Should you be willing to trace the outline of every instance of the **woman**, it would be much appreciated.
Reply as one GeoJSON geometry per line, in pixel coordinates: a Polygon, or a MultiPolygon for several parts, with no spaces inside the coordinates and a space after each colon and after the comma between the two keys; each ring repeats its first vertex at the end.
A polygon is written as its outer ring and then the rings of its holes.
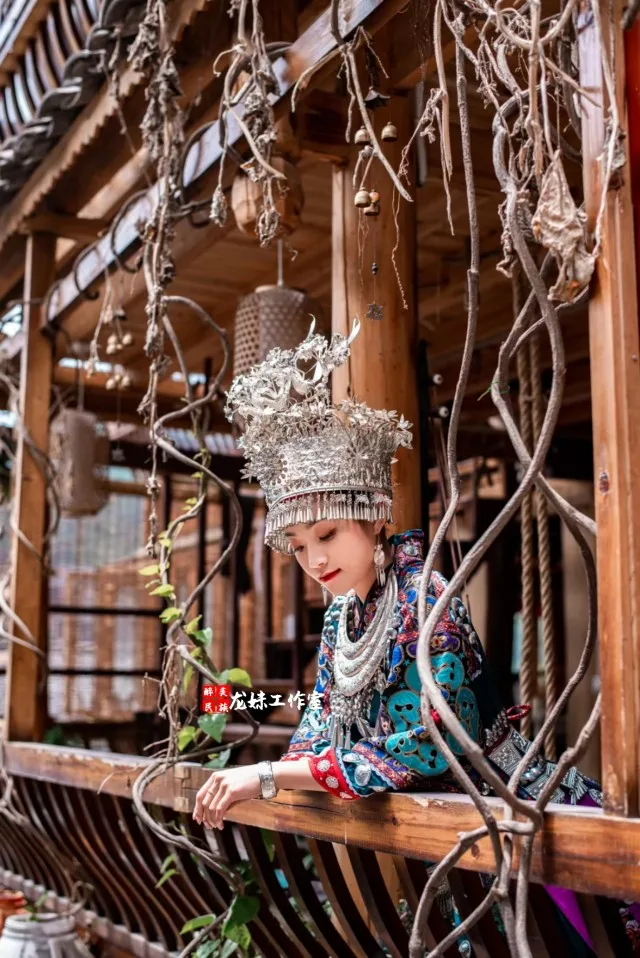
{"type": "MultiPolygon", "coordinates": [[[[409,424],[395,414],[371,409],[352,400],[332,406],[328,384],[330,372],[346,360],[358,325],[348,340],[335,335],[330,343],[312,332],[296,351],[273,351],[262,365],[235,380],[228,397],[227,415],[245,430],[241,441],[249,467],[264,489],[267,504],[266,541],[271,547],[293,554],[306,573],[335,596],[326,613],[319,654],[315,693],[281,761],[215,771],[197,795],[194,819],[208,827],[222,828],[226,811],[236,802],[259,797],[271,798],[281,789],[325,790],[345,800],[364,798],[378,791],[413,789],[461,791],[440,751],[430,743],[420,716],[420,682],[416,662],[418,632],[417,597],[424,561],[422,532],[413,531],[386,539],[385,527],[391,520],[391,465],[397,448],[410,444],[409,424]]],[[[507,781],[529,745],[513,726],[493,691],[481,644],[462,602],[455,598],[439,622],[430,641],[435,680],[467,732],[482,745],[487,758],[507,781]]],[[[589,956],[591,942],[573,895],[561,889],[547,889],[558,907],[568,955],[589,956]]],[[[568,804],[602,804],[599,785],[572,768],[556,790],[552,801],[568,804]]],[[[540,757],[521,778],[520,797],[536,799],[554,767],[540,757]]],[[[625,908],[620,911],[630,940],[640,943],[637,916],[625,908]]],[[[427,601],[432,606],[446,585],[437,573],[432,574],[427,601]]],[[[462,757],[462,750],[450,736],[451,747],[462,757]]]]}

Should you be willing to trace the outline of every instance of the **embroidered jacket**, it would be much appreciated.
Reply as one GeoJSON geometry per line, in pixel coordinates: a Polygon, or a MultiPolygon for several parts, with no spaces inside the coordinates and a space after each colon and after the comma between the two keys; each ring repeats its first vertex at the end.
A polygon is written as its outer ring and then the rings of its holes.
{"type": "MultiPolygon", "coordinates": [[[[330,715],[329,694],[333,678],[333,660],[339,616],[345,597],[336,597],[326,613],[319,652],[316,689],[283,759],[309,758],[313,777],[328,791],[346,800],[369,796],[378,791],[415,789],[441,791],[461,791],[442,754],[430,741],[420,717],[420,682],[416,661],[418,631],[417,612],[418,587],[424,563],[422,532],[413,531],[392,537],[395,552],[393,566],[398,582],[398,598],[393,624],[395,635],[390,651],[385,687],[381,695],[375,692],[368,721],[372,727],[379,716],[380,735],[366,741],[352,728],[352,748],[330,746],[328,727],[330,715]]],[[[462,600],[455,597],[438,623],[431,641],[433,675],[442,693],[470,735],[485,748],[485,753],[506,780],[530,745],[511,725],[495,694],[482,647],[462,600]]],[[[552,801],[575,804],[584,798],[601,805],[599,785],[571,768],[554,795],[552,801]]],[[[520,791],[523,798],[536,798],[554,766],[540,758],[526,771],[520,791]]],[[[361,632],[372,620],[381,591],[377,584],[356,611],[356,633],[361,632]]],[[[445,587],[445,578],[434,572],[426,601],[432,606],[445,587]]],[[[462,757],[462,748],[448,732],[447,741],[454,752],[462,757]]],[[[468,767],[469,773],[477,779],[475,771],[468,767]]]]}

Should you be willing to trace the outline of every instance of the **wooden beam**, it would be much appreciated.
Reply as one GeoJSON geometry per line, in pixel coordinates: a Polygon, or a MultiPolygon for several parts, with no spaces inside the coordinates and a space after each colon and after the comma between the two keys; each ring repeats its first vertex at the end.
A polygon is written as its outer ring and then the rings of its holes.
{"type": "MultiPolygon", "coordinates": [[[[394,474],[399,490],[395,508],[395,524],[399,530],[419,527],[421,523],[421,504],[418,390],[416,360],[417,329],[414,274],[415,264],[415,204],[400,200],[398,210],[398,242],[393,213],[393,187],[385,173],[375,175],[375,186],[380,194],[380,216],[370,220],[362,258],[358,254],[360,225],[365,215],[354,206],[353,166],[336,168],[333,175],[332,278],[332,321],[334,330],[347,335],[357,315],[363,328],[354,343],[349,363],[333,373],[333,399],[340,400],[349,393],[376,408],[396,409],[414,424],[413,449],[400,451],[394,474]],[[367,306],[374,301],[383,307],[383,319],[366,319],[367,306]],[[380,270],[374,279],[371,268],[374,258],[380,270]],[[396,260],[397,276],[392,264],[392,254],[396,260]],[[400,284],[406,298],[405,310],[400,284]]],[[[410,135],[411,116],[409,98],[397,96],[392,101],[384,117],[395,123],[400,137],[384,151],[394,168],[398,168],[402,147],[410,135]]]]}
{"type": "MultiPolygon", "coordinates": [[[[229,821],[361,847],[423,860],[439,861],[455,844],[459,833],[471,831],[483,822],[468,796],[436,793],[386,793],[355,802],[345,802],[321,792],[282,791],[273,801],[253,800],[236,804],[227,812],[229,821]]],[[[534,844],[532,880],[562,886],[585,892],[638,900],[640,893],[640,820],[606,815],[599,809],[552,805],[546,810],[544,830],[534,844]]],[[[5,751],[5,768],[11,774],[65,786],[131,798],[133,783],[148,762],[147,758],[28,743],[7,743],[5,751]]],[[[199,764],[183,762],[154,781],[146,794],[147,801],[184,813],[192,812],[197,792],[210,773],[199,764]]],[[[485,838],[474,846],[460,861],[461,867],[477,871],[492,871],[494,862],[489,843],[485,838]]],[[[497,798],[486,799],[499,821],[503,816],[503,803],[497,798]]]]}
{"type": "MultiPolygon", "coordinates": [[[[280,89],[280,96],[274,106],[277,117],[286,109],[292,88],[303,72],[337,49],[330,31],[330,12],[328,8],[273,65],[280,89]]],[[[343,35],[349,35],[359,26],[366,24],[370,33],[375,35],[405,4],[405,0],[360,0],[359,4],[343,9],[341,20],[343,35]]],[[[219,124],[216,120],[190,150],[185,163],[184,187],[189,188],[213,172],[222,155],[219,124]]],[[[136,225],[157,201],[157,184],[137,203],[133,204],[122,219],[114,245],[118,256],[126,259],[139,245],[139,237],[136,225]]],[[[106,267],[116,266],[109,237],[104,237],[78,266],[80,287],[84,292],[101,281],[106,267]]],[[[72,275],[62,279],[50,301],[48,321],[60,318],[77,302],[82,293],[78,291],[72,275]]],[[[242,134],[238,126],[230,122],[228,145],[238,147],[242,144],[242,134]]]]}
{"type": "MultiPolygon", "coordinates": [[[[640,354],[637,291],[635,269],[634,229],[626,137],[617,144],[625,153],[626,165],[607,193],[602,230],[602,244],[589,306],[596,522],[599,536],[597,549],[600,658],[602,705],[602,764],[605,807],[609,812],[630,816],[638,814],[638,748],[640,637],[639,603],[640,545],[640,354]]],[[[579,22],[580,85],[589,91],[591,100],[582,99],[582,144],[585,205],[589,226],[593,229],[601,200],[605,127],[605,97],[601,63],[601,51],[591,10],[585,7],[579,22]]],[[[612,9],[600,1],[604,49],[616,51],[614,81],[622,130],[626,128],[624,51],[621,31],[622,3],[616,0],[612,9]],[[610,24],[615,35],[609,36],[610,24]]]]}
{"type": "MultiPolygon", "coordinates": [[[[46,521],[46,483],[38,464],[24,440],[24,431],[18,433],[14,492],[16,524],[22,536],[13,536],[11,562],[11,607],[29,630],[38,647],[46,654],[46,631],[43,627],[47,578],[41,559],[46,521]]],[[[27,240],[25,277],[24,338],[21,359],[20,388],[20,406],[24,430],[39,449],[46,453],[48,446],[48,426],[53,360],[51,340],[43,333],[41,300],[53,279],[55,263],[55,236],[32,234],[27,240]]],[[[12,643],[10,650],[5,713],[5,731],[7,739],[30,740],[40,738],[46,722],[46,685],[41,684],[42,671],[40,658],[33,651],[12,643]]],[[[26,638],[17,627],[12,627],[13,634],[26,638]]]]}
{"type": "Polygon", "coordinates": [[[62,237],[84,243],[91,243],[102,233],[110,227],[110,219],[102,217],[91,219],[54,212],[47,212],[32,217],[24,221],[19,231],[27,235],[31,233],[50,233],[58,237],[62,237]]]}

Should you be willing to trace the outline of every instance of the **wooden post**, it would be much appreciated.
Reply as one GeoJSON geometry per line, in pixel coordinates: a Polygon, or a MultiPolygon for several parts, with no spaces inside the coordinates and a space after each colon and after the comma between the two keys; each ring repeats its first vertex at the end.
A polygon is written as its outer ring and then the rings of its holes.
{"type": "MultiPolygon", "coordinates": [[[[608,191],[602,229],[602,246],[589,304],[589,319],[594,456],[595,510],[598,532],[597,559],[598,577],[600,661],[602,701],[602,768],[605,808],[610,812],[628,816],[638,815],[638,747],[640,632],[638,597],[640,565],[640,358],[633,219],[627,144],[622,138],[618,148],[625,151],[626,163],[608,191]]],[[[580,85],[589,91],[590,99],[582,98],[582,140],[585,205],[590,229],[594,227],[602,190],[606,96],[601,65],[601,51],[591,11],[586,7],[579,22],[580,85]]],[[[610,50],[612,39],[616,55],[613,77],[622,131],[626,130],[624,47],[621,33],[622,1],[615,0],[612,10],[601,0],[599,4],[604,49],[610,50]],[[613,39],[608,31],[610,23],[614,31],[613,39]]]]}
{"type": "MultiPolygon", "coordinates": [[[[400,450],[394,472],[394,507],[396,532],[419,527],[421,522],[419,409],[417,379],[417,322],[414,292],[416,205],[400,199],[397,219],[399,232],[397,241],[393,212],[393,189],[390,179],[379,163],[374,163],[366,187],[379,191],[381,211],[379,217],[365,217],[354,205],[353,168],[359,148],[353,146],[354,160],[348,167],[335,167],[333,175],[332,265],[332,329],[346,334],[357,315],[363,328],[353,344],[350,363],[333,373],[333,396],[338,401],[348,393],[374,407],[396,410],[413,423],[413,451],[400,450]],[[383,309],[382,320],[366,319],[367,307],[375,300],[383,309]],[[398,278],[393,270],[392,254],[397,242],[395,256],[398,278]],[[374,282],[371,267],[374,260],[379,268],[374,282]],[[407,306],[405,310],[398,279],[402,285],[407,306]],[[366,229],[358,231],[362,222],[366,229]]],[[[408,97],[396,96],[373,117],[377,134],[388,120],[397,125],[398,142],[383,144],[385,153],[394,168],[398,167],[402,148],[411,134],[411,113],[408,97]]],[[[412,168],[409,175],[413,187],[412,168]]]]}
{"type": "MultiPolygon", "coordinates": [[[[30,234],[27,240],[24,288],[23,339],[20,379],[20,406],[24,427],[37,447],[46,453],[48,447],[50,396],[53,366],[53,351],[51,342],[43,332],[42,300],[55,277],[55,236],[48,234],[30,234]]],[[[39,647],[46,655],[47,633],[43,627],[46,596],[44,569],[39,557],[42,553],[46,518],[46,484],[42,473],[20,434],[17,443],[14,492],[15,498],[15,518],[21,534],[34,548],[28,548],[17,536],[13,536],[12,553],[11,607],[28,628],[39,647]]],[[[40,740],[46,721],[46,688],[40,686],[42,671],[40,659],[32,651],[12,643],[9,654],[5,716],[5,733],[7,740],[40,740]]]]}

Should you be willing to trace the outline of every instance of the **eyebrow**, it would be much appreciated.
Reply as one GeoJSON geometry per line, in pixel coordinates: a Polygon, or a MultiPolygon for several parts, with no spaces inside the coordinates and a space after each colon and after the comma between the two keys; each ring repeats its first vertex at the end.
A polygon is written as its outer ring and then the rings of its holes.
{"type": "MultiPolygon", "coordinates": [[[[314,528],[319,523],[328,520],[320,519],[312,523],[309,523],[310,528],[314,528]]],[[[289,532],[288,533],[285,529],[284,533],[285,537],[290,538],[295,538],[296,534],[289,532]]]]}

